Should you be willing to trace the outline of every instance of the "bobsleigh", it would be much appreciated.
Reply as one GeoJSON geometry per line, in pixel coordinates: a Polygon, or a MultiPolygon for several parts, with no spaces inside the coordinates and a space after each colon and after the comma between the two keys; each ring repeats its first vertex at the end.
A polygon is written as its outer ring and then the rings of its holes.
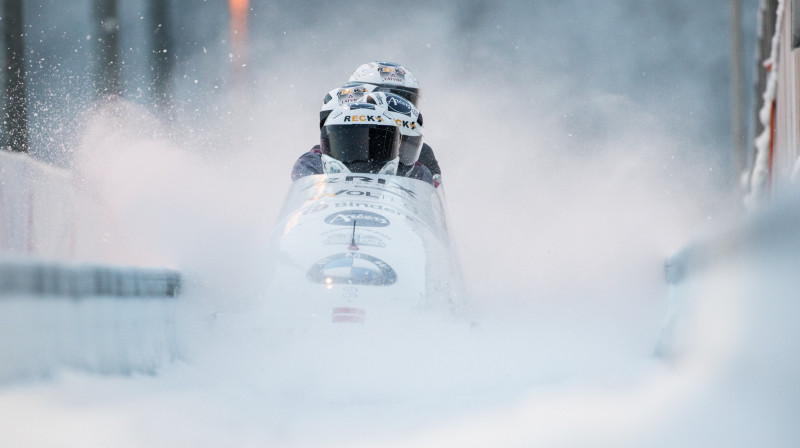
{"type": "Polygon", "coordinates": [[[411,322],[456,321],[464,319],[465,307],[461,271],[448,229],[444,191],[422,181],[398,176],[359,174],[310,175],[294,182],[291,186],[266,249],[267,271],[263,306],[268,322],[276,328],[301,331],[324,327],[407,325],[411,322]]]}

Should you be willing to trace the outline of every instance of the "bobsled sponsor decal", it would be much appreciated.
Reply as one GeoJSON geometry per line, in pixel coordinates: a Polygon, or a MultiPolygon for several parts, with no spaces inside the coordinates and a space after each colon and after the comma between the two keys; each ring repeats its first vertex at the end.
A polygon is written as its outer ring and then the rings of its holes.
{"type": "Polygon", "coordinates": [[[392,267],[383,261],[370,255],[356,252],[349,252],[332,255],[320,260],[312,266],[308,272],[308,277],[312,282],[330,285],[339,284],[380,286],[394,284],[397,279],[396,273],[392,267]]]}
{"type": "MultiPolygon", "coordinates": [[[[403,195],[389,189],[373,187],[369,187],[368,190],[362,187],[358,189],[349,189],[339,190],[332,194],[334,197],[343,196],[362,196],[375,199],[386,200],[394,200],[393,197],[402,200],[407,200],[403,195]]],[[[400,191],[405,192],[413,199],[416,195],[414,193],[401,188],[400,191]]]]}
{"type": "Polygon", "coordinates": [[[383,216],[369,211],[355,210],[345,210],[327,216],[324,220],[326,224],[349,226],[353,225],[353,221],[357,221],[357,225],[363,227],[385,227],[390,225],[390,221],[383,216]]]}
{"type": "MultiPolygon", "coordinates": [[[[396,182],[388,182],[383,178],[376,178],[365,176],[351,175],[345,176],[330,176],[305,188],[304,191],[312,188],[319,189],[322,184],[351,183],[355,184],[353,188],[370,188],[398,195],[405,195],[411,198],[416,198],[416,192],[407,188],[396,182]]],[[[342,190],[332,194],[337,195],[348,192],[350,190],[342,190]]],[[[320,196],[316,196],[316,198],[329,196],[333,193],[325,193],[320,196]]]]}
{"type": "Polygon", "coordinates": [[[416,197],[416,193],[413,191],[404,187],[398,183],[392,182],[388,187],[393,188],[402,192],[408,195],[409,197],[414,198],[416,197]]]}
{"type": "MultiPolygon", "coordinates": [[[[383,184],[387,183],[386,179],[380,178],[374,178],[366,176],[348,175],[343,178],[344,182],[355,182],[371,184],[372,183],[383,184]]],[[[329,177],[326,183],[335,183],[339,182],[343,179],[339,177],[329,177]]]]}
{"type": "MultiPolygon", "coordinates": [[[[345,183],[355,183],[354,188],[368,188],[386,192],[400,196],[402,194],[404,194],[411,198],[415,198],[416,194],[414,191],[404,187],[400,184],[396,182],[388,182],[384,179],[377,179],[377,183],[375,180],[368,177],[354,176],[345,176],[345,183]],[[361,184],[367,184],[362,186],[361,184]]],[[[336,183],[341,179],[337,178],[331,178],[328,183],[336,183]]]]}
{"type": "MultiPolygon", "coordinates": [[[[406,219],[410,221],[414,221],[414,218],[408,214],[390,207],[385,206],[381,204],[374,204],[362,202],[350,201],[344,202],[337,202],[332,205],[336,208],[345,207],[352,207],[356,208],[359,207],[368,208],[381,211],[381,212],[393,214],[406,219]]],[[[408,209],[413,208],[408,204],[404,204],[408,209]]]]}
{"type": "Polygon", "coordinates": [[[385,195],[369,191],[355,190],[339,190],[332,195],[335,196],[340,196],[344,195],[349,196],[361,196],[378,199],[383,199],[385,195]]]}

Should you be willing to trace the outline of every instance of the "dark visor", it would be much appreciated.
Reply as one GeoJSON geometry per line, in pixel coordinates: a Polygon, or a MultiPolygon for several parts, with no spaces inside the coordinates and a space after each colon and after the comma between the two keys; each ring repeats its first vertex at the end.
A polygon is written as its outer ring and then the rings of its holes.
{"type": "Polygon", "coordinates": [[[402,135],[401,138],[399,154],[401,162],[407,165],[413,164],[418,160],[424,138],[420,135],[415,136],[407,135],[402,135]]]}
{"type": "Polygon", "coordinates": [[[321,133],[321,149],[323,153],[343,162],[363,161],[380,162],[387,162],[398,157],[399,152],[400,132],[396,127],[392,126],[366,124],[364,125],[332,125],[324,126],[321,133]]]}

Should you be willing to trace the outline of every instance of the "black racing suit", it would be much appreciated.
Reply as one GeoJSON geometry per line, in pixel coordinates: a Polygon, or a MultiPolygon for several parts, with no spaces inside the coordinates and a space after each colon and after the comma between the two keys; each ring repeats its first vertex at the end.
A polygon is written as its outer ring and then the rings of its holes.
{"type": "Polygon", "coordinates": [[[432,149],[427,143],[423,143],[419,157],[418,162],[422,164],[428,168],[433,175],[441,175],[441,171],[438,162],[435,157],[432,149]]]}

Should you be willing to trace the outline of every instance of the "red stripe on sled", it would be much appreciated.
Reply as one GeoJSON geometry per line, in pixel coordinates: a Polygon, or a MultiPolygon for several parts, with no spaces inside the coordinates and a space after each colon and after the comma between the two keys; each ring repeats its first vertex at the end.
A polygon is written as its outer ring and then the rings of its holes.
{"type": "Polygon", "coordinates": [[[348,307],[336,307],[332,309],[332,323],[364,323],[365,317],[365,312],[363,309],[348,307]]]}
{"type": "Polygon", "coordinates": [[[361,315],[361,316],[365,315],[365,311],[363,309],[350,307],[336,307],[332,309],[334,315],[337,314],[352,314],[361,315]]]}

